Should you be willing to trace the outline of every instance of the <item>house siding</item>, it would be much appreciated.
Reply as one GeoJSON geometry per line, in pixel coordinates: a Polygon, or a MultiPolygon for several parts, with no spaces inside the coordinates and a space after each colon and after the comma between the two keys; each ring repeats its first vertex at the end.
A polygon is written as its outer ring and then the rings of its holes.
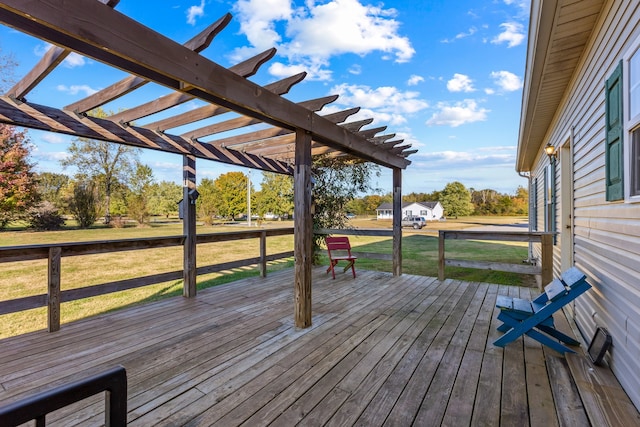
{"type": "MultiPolygon", "coordinates": [[[[565,143],[568,135],[572,135],[573,169],[573,228],[575,265],[587,274],[593,289],[575,301],[574,308],[576,323],[588,344],[597,326],[604,326],[612,334],[613,344],[607,358],[609,365],[636,406],[640,407],[640,283],[640,203],[610,202],[605,201],[605,99],[604,82],[615,68],[628,48],[640,34],[640,1],[617,0],[607,2],[600,16],[592,38],[586,48],[581,61],[560,105],[542,146],[549,142],[558,148],[565,143]]],[[[538,179],[537,230],[544,230],[543,192],[544,170],[549,161],[541,149],[532,174],[538,179]]],[[[562,184],[560,180],[561,172],[559,166],[556,170],[557,199],[555,215],[559,231],[563,225],[560,217],[562,184]]],[[[556,275],[560,272],[561,242],[559,236],[554,249],[554,271],[556,275]]],[[[539,246],[535,246],[534,254],[539,257],[539,246]]]]}

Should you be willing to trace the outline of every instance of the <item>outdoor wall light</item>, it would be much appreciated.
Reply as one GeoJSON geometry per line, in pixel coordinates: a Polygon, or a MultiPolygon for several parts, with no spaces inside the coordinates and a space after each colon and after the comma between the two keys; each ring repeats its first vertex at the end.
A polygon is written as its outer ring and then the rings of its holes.
{"type": "Polygon", "coordinates": [[[545,152],[548,156],[551,162],[552,161],[556,159],[557,159],[557,152],[554,146],[550,143],[548,143],[544,148],[545,152]]]}

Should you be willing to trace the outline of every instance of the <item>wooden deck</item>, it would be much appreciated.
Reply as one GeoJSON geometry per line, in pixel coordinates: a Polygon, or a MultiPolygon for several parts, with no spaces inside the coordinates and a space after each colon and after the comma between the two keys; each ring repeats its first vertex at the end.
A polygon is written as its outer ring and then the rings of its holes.
{"type": "MultiPolygon", "coordinates": [[[[37,332],[0,341],[0,404],[122,364],[128,375],[129,426],[182,425],[300,425],[423,426],[446,425],[527,426],[590,425],[564,357],[526,337],[502,349],[491,345],[496,336],[494,306],[497,293],[529,297],[534,289],[464,282],[409,275],[394,278],[391,274],[359,270],[357,279],[340,272],[334,281],[320,269],[314,271],[313,300],[313,326],[302,331],[293,326],[293,277],[291,269],[272,274],[266,279],[252,278],[201,291],[195,299],[171,298],[65,325],[57,333],[37,332]]],[[[100,425],[104,419],[104,398],[99,395],[47,416],[49,425],[100,425]]],[[[567,327],[566,318],[557,319],[567,327]]]]}

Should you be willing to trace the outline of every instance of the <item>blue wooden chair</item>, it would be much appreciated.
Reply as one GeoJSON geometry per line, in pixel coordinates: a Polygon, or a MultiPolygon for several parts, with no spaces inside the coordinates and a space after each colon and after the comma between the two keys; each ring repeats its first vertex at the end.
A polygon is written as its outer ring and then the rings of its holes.
{"type": "Polygon", "coordinates": [[[545,291],[532,301],[523,299],[504,296],[498,296],[495,306],[501,310],[497,318],[504,323],[497,328],[504,333],[493,345],[503,347],[524,334],[561,353],[575,352],[559,342],[570,345],[579,345],[579,342],[557,330],[554,325],[553,314],[585,292],[591,287],[586,280],[586,276],[577,268],[573,267],[563,273],[561,279],[555,279],[545,287],[545,291]]]}

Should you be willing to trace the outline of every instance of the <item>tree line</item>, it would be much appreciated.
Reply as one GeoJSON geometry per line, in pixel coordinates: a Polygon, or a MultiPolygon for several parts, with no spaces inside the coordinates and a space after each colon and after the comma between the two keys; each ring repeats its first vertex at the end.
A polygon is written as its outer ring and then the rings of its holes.
{"type": "MultiPolygon", "coordinates": [[[[454,217],[472,215],[528,215],[528,189],[519,185],[514,194],[501,193],[492,189],[477,190],[473,188],[468,189],[461,183],[456,181],[447,184],[442,190],[437,190],[429,193],[413,192],[403,195],[402,202],[440,202],[444,208],[445,216],[454,217]]],[[[348,211],[358,215],[375,215],[378,207],[384,203],[392,203],[393,197],[391,193],[384,194],[373,194],[355,198],[347,204],[348,211]]]]}
{"type": "MultiPolygon", "coordinates": [[[[29,158],[31,146],[27,133],[6,125],[0,125],[0,229],[5,228],[9,221],[20,219],[27,221],[34,229],[57,229],[64,224],[64,215],[73,217],[81,228],[89,227],[101,218],[106,225],[121,226],[125,216],[142,225],[148,224],[152,216],[168,216],[178,214],[178,203],[182,198],[182,186],[173,182],[163,181],[157,182],[150,167],[140,162],[141,149],[107,142],[75,138],[69,148],[69,156],[60,162],[62,170],[74,165],[77,171],[73,176],[51,172],[35,173],[29,158]]],[[[203,178],[197,187],[200,195],[196,203],[197,217],[207,225],[220,219],[232,220],[248,213],[248,197],[250,197],[251,212],[259,217],[269,214],[279,219],[293,214],[293,181],[291,176],[263,172],[259,191],[255,191],[249,175],[241,172],[228,172],[215,179],[203,178]]],[[[315,182],[313,193],[316,225],[320,228],[331,228],[345,225],[347,212],[359,215],[375,215],[378,207],[383,203],[392,201],[392,194],[373,194],[358,196],[365,192],[375,192],[369,185],[372,175],[380,173],[377,166],[352,160],[325,156],[314,159],[312,170],[315,182]]],[[[404,202],[438,201],[443,205],[446,216],[453,217],[471,215],[526,215],[528,196],[526,188],[520,186],[513,195],[500,193],[491,189],[467,189],[461,182],[451,182],[439,191],[428,193],[411,192],[403,197],[404,202]]]]}

